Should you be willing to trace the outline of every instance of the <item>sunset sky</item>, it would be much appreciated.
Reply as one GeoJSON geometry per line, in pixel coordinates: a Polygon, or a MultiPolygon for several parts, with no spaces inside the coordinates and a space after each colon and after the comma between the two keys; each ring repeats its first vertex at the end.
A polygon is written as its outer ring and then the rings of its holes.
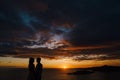
{"type": "Polygon", "coordinates": [[[120,5],[117,0],[0,0],[0,67],[27,67],[28,63],[29,57],[35,57],[33,58],[41,57],[44,68],[79,68],[99,66],[106,65],[120,66],[120,5]]]}

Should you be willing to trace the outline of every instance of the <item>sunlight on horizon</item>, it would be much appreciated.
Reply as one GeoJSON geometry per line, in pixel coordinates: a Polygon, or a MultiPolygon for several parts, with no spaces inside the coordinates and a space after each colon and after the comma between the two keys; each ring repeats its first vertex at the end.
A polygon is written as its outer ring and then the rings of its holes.
{"type": "Polygon", "coordinates": [[[63,66],[63,69],[67,69],[68,67],[67,66],[63,66]]]}
{"type": "MultiPolygon", "coordinates": [[[[114,65],[119,66],[120,64],[120,59],[112,60],[104,60],[100,61],[94,60],[87,60],[79,61],[75,61],[69,58],[67,59],[58,59],[56,60],[52,59],[48,59],[42,58],[41,63],[42,63],[44,68],[59,68],[63,69],[74,68],[81,68],[92,67],[97,66],[110,65],[114,65]]],[[[16,67],[21,68],[19,67],[27,68],[28,66],[29,58],[21,58],[7,57],[0,57],[0,67],[16,67]]],[[[34,63],[36,66],[36,59],[34,63]]]]}

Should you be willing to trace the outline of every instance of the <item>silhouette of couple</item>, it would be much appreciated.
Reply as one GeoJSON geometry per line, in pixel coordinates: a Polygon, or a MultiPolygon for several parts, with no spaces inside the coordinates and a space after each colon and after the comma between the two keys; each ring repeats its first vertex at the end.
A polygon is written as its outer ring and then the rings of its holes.
{"type": "Polygon", "coordinates": [[[41,80],[42,69],[43,67],[41,63],[40,64],[41,58],[37,58],[36,60],[37,64],[35,69],[34,60],[34,58],[30,57],[32,58],[29,58],[29,63],[28,67],[29,71],[28,80],[41,80]]]}

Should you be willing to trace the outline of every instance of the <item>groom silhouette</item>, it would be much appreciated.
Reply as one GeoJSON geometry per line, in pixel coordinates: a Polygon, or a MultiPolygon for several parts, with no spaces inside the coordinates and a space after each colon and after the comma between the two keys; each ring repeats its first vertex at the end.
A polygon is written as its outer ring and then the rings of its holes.
{"type": "Polygon", "coordinates": [[[39,62],[41,62],[41,58],[37,58],[36,63],[37,61],[36,70],[35,68],[36,76],[36,80],[41,80],[42,70],[43,67],[41,63],[39,62]]]}

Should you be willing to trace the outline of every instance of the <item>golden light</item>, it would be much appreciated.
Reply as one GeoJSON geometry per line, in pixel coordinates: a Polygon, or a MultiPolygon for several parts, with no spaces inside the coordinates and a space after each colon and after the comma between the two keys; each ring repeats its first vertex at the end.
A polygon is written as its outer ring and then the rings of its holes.
{"type": "Polygon", "coordinates": [[[68,66],[63,66],[63,69],[66,69],[67,67],[68,66]]]}

